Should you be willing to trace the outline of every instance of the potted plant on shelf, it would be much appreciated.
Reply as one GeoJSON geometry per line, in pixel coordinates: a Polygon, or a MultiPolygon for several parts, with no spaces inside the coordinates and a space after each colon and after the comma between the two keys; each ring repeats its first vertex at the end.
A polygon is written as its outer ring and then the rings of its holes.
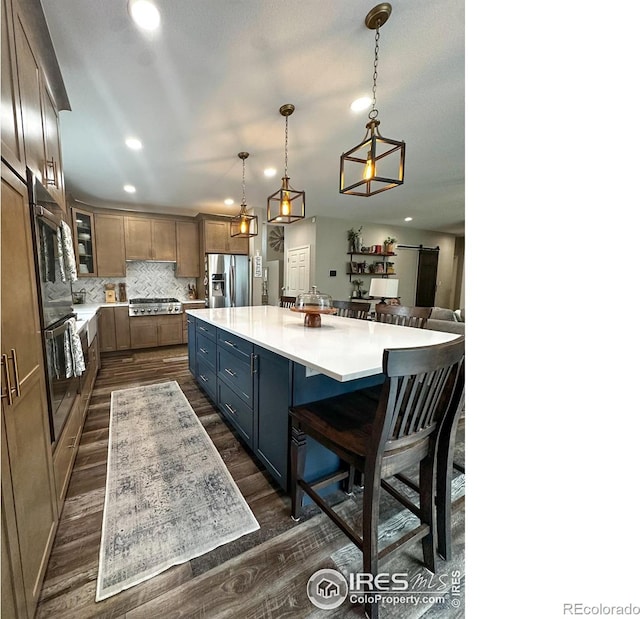
{"type": "Polygon", "coordinates": [[[396,242],[396,238],[389,236],[388,236],[386,240],[384,242],[384,253],[388,254],[392,254],[394,251],[394,245],[396,242]]]}
{"type": "Polygon", "coordinates": [[[356,230],[353,228],[349,229],[347,232],[349,243],[349,253],[360,253],[362,246],[362,237],[361,235],[363,226],[361,226],[356,230]]]}

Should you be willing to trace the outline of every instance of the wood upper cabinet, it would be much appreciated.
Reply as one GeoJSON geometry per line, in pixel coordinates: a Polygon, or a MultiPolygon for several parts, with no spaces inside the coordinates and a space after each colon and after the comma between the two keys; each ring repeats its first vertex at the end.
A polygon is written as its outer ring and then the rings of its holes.
{"type": "Polygon", "coordinates": [[[74,232],[75,250],[77,264],[78,268],[77,271],[78,277],[97,277],[96,258],[96,246],[95,237],[94,214],[74,207],[71,209],[72,217],[72,222],[71,227],[74,232]]]}
{"type": "MultiPolygon", "coordinates": [[[[15,594],[7,605],[8,609],[18,600],[24,600],[27,617],[34,614],[58,519],[53,472],[46,386],[37,296],[36,279],[27,187],[3,162],[2,166],[1,219],[1,264],[2,300],[1,305],[2,379],[2,506],[9,514],[3,524],[9,544],[11,574],[5,576],[3,560],[3,579],[10,577],[15,594]]],[[[3,613],[4,617],[5,587],[3,582],[3,613]]]]}
{"type": "Polygon", "coordinates": [[[151,219],[152,245],[152,258],[155,260],[172,261],[176,261],[176,222],[168,220],[161,220],[151,219]]]}
{"type": "Polygon", "coordinates": [[[20,105],[13,21],[12,6],[12,0],[1,0],[1,7],[0,24],[2,29],[0,36],[2,45],[0,55],[2,73],[0,78],[2,116],[1,120],[2,156],[17,173],[24,177],[26,167],[22,127],[22,115],[20,105]]]}
{"type": "Polygon", "coordinates": [[[230,224],[229,220],[225,218],[218,219],[206,219],[202,220],[203,230],[203,241],[204,253],[214,253],[239,254],[248,255],[248,239],[233,237],[230,236],[230,224]]]}
{"type": "Polygon", "coordinates": [[[152,258],[151,243],[152,245],[151,224],[151,220],[139,218],[125,217],[125,254],[127,260],[148,260],[152,258]]]}
{"type": "MultiPolygon", "coordinates": [[[[248,255],[249,251],[249,239],[245,238],[236,237],[232,237],[229,235],[228,249],[228,253],[233,254],[248,255]]],[[[230,231],[230,222],[229,225],[229,233],[230,231]]]]}
{"type": "Polygon", "coordinates": [[[194,222],[188,222],[178,221],[176,224],[176,277],[199,277],[200,274],[199,269],[199,242],[198,225],[194,222]]]}
{"type": "Polygon", "coordinates": [[[58,111],[54,100],[50,93],[29,33],[24,16],[22,15],[19,2],[14,7],[15,54],[24,140],[24,160],[39,181],[45,186],[62,210],[66,211],[59,131],[58,111]]]}
{"type": "Polygon", "coordinates": [[[176,261],[176,226],[175,221],[158,219],[131,217],[125,217],[125,244],[127,260],[153,260],[176,261]]]}
{"type": "Polygon", "coordinates": [[[227,221],[220,221],[206,220],[203,221],[204,231],[203,235],[204,241],[204,253],[226,253],[228,245],[229,229],[227,221]]]}
{"type": "Polygon", "coordinates": [[[41,99],[40,94],[40,70],[34,50],[30,42],[27,28],[24,19],[18,9],[14,13],[14,24],[18,81],[20,93],[26,164],[42,184],[46,184],[44,173],[45,154],[41,99]]]}
{"type": "Polygon", "coordinates": [[[44,130],[45,158],[44,170],[45,180],[45,185],[52,196],[61,207],[66,211],[66,204],[64,192],[64,183],[62,169],[62,162],[59,129],[59,124],[58,113],[54,102],[46,86],[42,84],[42,110],[44,130]]]}
{"type": "Polygon", "coordinates": [[[125,261],[125,231],[124,216],[99,213],[95,213],[94,222],[96,241],[96,256],[97,274],[101,277],[110,277],[125,276],[126,272],[125,261]]]}

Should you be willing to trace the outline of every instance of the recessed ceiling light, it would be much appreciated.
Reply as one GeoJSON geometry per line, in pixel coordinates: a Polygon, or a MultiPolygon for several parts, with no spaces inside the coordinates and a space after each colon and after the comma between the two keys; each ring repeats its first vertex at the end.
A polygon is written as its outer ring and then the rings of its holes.
{"type": "Polygon", "coordinates": [[[405,217],[404,220],[405,222],[409,222],[413,220],[413,218],[411,217],[405,217]]]}
{"type": "Polygon", "coordinates": [[[371,98],[367,96],[368,97],[363,97],[359,98],[352,102],[350,107],[352,111],[357,112],[362,111],[366,109],[370,106],[372,102],[371,98]]]}
{"type": "Polygon", "coordinates": [[[123,188],[127,193],[135,193],[136,191],[136,187],[130,184],[126,184],[123,188]]]}
{"type": "Polygon", "coordinates": [[[150,31],[155,30],[159,27],[160,21],[160,15],[156,6],[148,0],[130,0],[129,5],[129,11],[132,18],[137,25],[142,29],[150,31]]]}
{"type": "Polygon", "coordinates": [[[264,176],[267,177],[274,177],[277,171],[275,168],[271,167],[264,169],[264,176]]]}
{"type": "Polygon", "coordinates": [[[230,198],[228,198],[224,200],[224,204],[229,206],[234,204],[234,200],[230,198]]]}
{"type": "Polygon", "coordinates": [[[125,144],[131,149],[134,150],[138,150],[142,149],[142,144],[140,140],[136,138],[130,137],[125,140],[125,144]]]}

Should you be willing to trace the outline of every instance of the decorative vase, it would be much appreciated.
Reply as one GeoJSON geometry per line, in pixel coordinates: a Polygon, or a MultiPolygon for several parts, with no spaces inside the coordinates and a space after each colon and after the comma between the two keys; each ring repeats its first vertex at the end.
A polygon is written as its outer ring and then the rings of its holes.
{"type": "Polygon", "coordinates": [[[355,253],[360,253],[362,249],[362,238],[359,236],[355,238],[354,243],[354,247],[355,253]]]}

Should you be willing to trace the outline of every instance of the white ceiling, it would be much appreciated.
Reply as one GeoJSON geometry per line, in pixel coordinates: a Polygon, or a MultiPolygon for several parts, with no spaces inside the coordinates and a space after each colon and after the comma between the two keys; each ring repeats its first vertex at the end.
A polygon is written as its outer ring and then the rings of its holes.
{"type": "Polygon", "coordinates": [[[377,96],[381,134],[406,143],[405,184],[371,198],[341,195],[338,191],[339,155],[364,139],[368,110],[355,114],[348,107],[355,98],[371,94],[375,32],[364,26],[364,19],[376,0],[329,0],[321,3],[308,0],[156,0],[162,19],[160,32],[152,36],[137,29],[129,17],[126,0],[41,0],[73,111],[61,113],[62,152],[67,190],[74,198],[92,204],[189,214],[200,212],[236,214],[242,195],[242,164],[236,153],[245,150],[251,154],[246,164],[246,204],[266,208],[266,197],[278,189],[284,166],[284,119],[278,112],[284,102],[297,106],[289,121],[289,174],[293,188],[306,191],[307,216],[318,215],[464,234],[464,0],[395,0],[390,20],[381,28],[377,96]],[[137,136],[145,147],[136,153],[125,147],[124,138],[137,136]],[[277,177],[264,178],[263,168],[276,167],[277,177]],[[136,186],[137,193],[129,196],[122,189],[127,182],[136,186]],[[227,208],[222,200],[232,196],[237,204],[227,208]]]}

